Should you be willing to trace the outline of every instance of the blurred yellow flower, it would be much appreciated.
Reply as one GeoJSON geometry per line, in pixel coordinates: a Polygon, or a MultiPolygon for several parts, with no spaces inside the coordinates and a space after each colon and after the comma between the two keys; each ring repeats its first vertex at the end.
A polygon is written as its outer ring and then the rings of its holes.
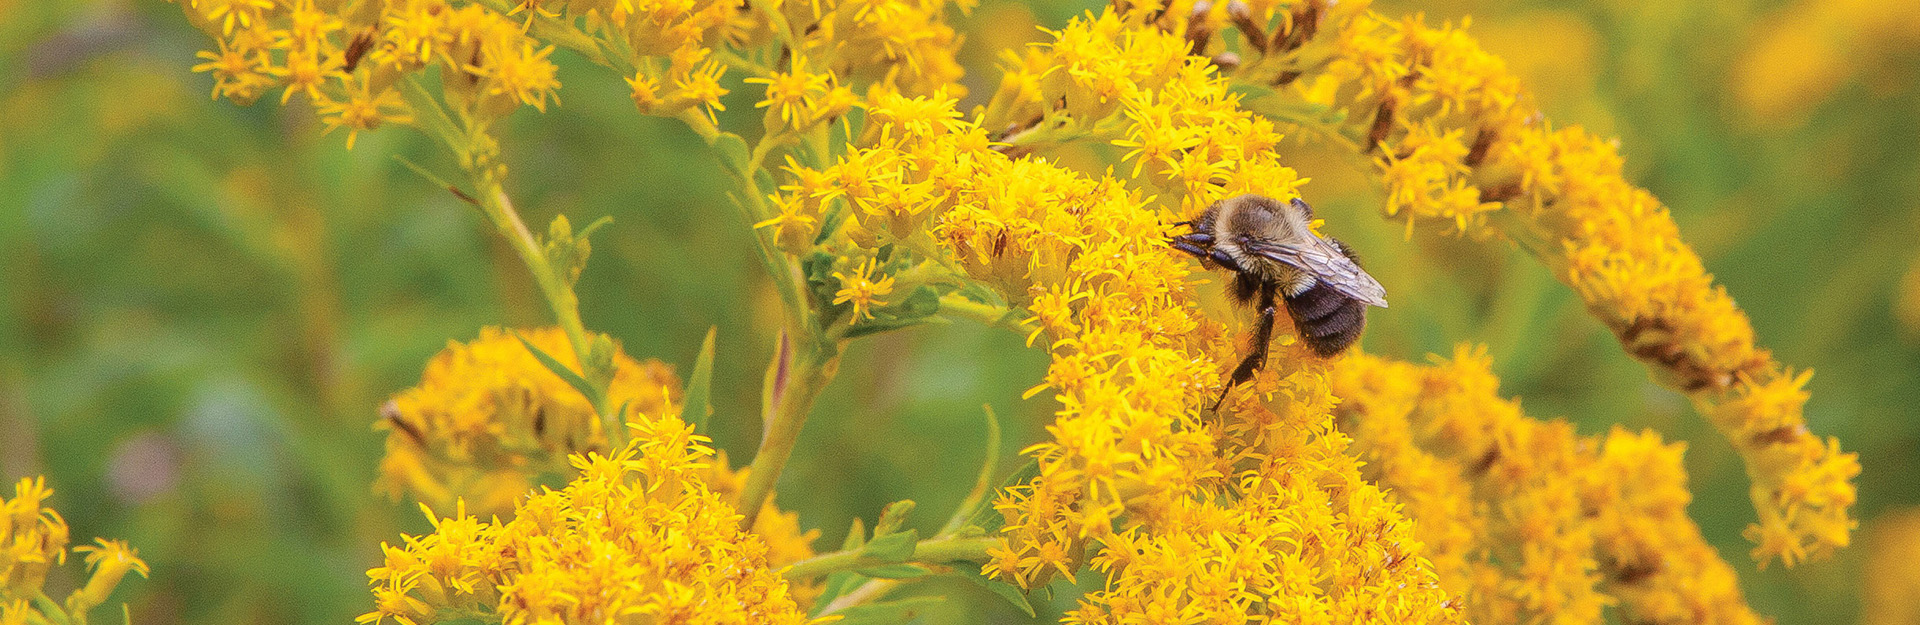
{"type": "Polygon", "coordinates": [[[1920,511],[1910,507],[1893,511],[1868,522],[1864,538],[1866,559],[1864,570],[1859,574],[1862,623],[1866,625],[1909,625],[1920,621],[1920,568],[1914,565],[1920,561],[1920,511]]]}
{"type": "Polygon", "coordinates": [[[1899,71],[1898,60],[1920,47],[1920,5],[1906,2],[1878,2],[1870,0],[1802,0],[1776,8],[1750,31],[1729,78],[1728,87],[1750,114],[1748,118],[1757,124],[1779,126],[1798,124],[1846,84],[1876,72],[1899,71]]]}
{"type": "Polygon", "coordinates": [[[356,85],[352,77],[343,77],[342,81],[347,83],[346,99],[341,101],[322,99],[317,101],[317,110],[328,132],[343,127],[348,130],[346,145],[348,149],[352,148],[360,131],[377,129],[386,123],[410,123],[413,117],[398,94],[390,89],[375,93],[363,82],[356,85]]]}
{"type": "MultiPolygon", "coordinates": [[[[396,394],[383,409],[384,416],[375,426],[389,432],[376,488],[397,499],[403,492],[439,509],[450,509],[460,500],[481,516],[503,513],[531,490],[536,477],[570,473],[569,454],[609,450],[610,439],[586,398],[538,361],[520,341],[520,337],[576,371],[579,363],[566,336],[559,328],[524,329],[514,332],[488,327],[472,343],[452,343],[429,362],[418,385],[396,394]]],[[[678,411],[681,382],[668,366],[657,361],[637,361],[616,349],[608,404],[625,409],[618,417],[624,420],[678,411]]]]}

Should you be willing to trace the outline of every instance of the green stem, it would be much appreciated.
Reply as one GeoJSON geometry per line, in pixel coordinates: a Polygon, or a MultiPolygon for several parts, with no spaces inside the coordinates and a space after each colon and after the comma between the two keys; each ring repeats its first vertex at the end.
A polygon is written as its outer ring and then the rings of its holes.
{"type": "Polygon", "coordinates": [[[815,399],[836,374],[839,362],[837,345],[809,340],[798,346],[802,353],[795,357],[795,346],[788,335],[783,334],[770,370],[763,398],[764,433],[741,494],[739,510],[743,516],[740,527],[750,530],[790,456],[815,399]]]}
{"type": "Polygon", "coordinates": [[[827,617],[844,610],[883,596],[901,584],[901,580],[887,579],[871,579],[854,590],[836,598],[818,612],[818,617],[827,617]]]}
{"type": "MultiPolygon", "coordinates": [[[[940,537],[917,542],[910,562],[930,564],[941,564],[958,561],[982,561],[988,558],[986,550],[1000,546],[1002,539],[990,537],[940,537]]],[[[788,580],[799,581],[822,576],[838,571],[851,570],[890,563],[863,555],[861,548],[819,555],[793,564],[783,574],[788,580]]]]}
{"type": "MultiPolygon", "coordinates": [[[[537,240],[513,207],[498,180],[490,175],[476,174],[474,178],[479,194],[480,207],[494,223],[528,268],[573,349],[581,370],[577,372],[591,380],[593,376],[585,376],[584,365],[588,360],[589,346],[588,336],[578,310],[578,297],[554,269],[537,240]]],[[[613,417],[605,405],[594,407],[604,422],[613,417]]],[[[608,424],[607,437],[617,437],[616,424],[608,424]]],[[[599,389],[604,404],[605,389],[599,389]]]]}
{"type": "MultiPolygon", "coordinates": [[[[785,466],[816,397],[837,373],[841,341],[821,331],[810,299],[804,296],[805,279],[798,264],[779,249],[771,231],[758,228],[752,233],[760,256],[782,299],[784,324],[774,361],[769,369],[762,405],[764,432],[739,503],[742,527],[750,530],[785,466]]],[[[772,213],[757,179],[766,158],[786,139],[785,135],[763,136],[738,172],[729,167],[741,187],[739,204],[748,225],[760,222],[772,213]]],[[[715,129],[704,116],[693,113],[680,116],[712,146],[732,137],[715,129]]]]}
{"type": "Polygon", "coordinates": [[[944,315],[972,320],[990,327],[1002,327],[1018,330],[1022,329],[1017,322],[1017,317],[1008,317],[1012,309],[978,302],[956,294],[947,294],[940,297],[940,312],[944,315]]]}

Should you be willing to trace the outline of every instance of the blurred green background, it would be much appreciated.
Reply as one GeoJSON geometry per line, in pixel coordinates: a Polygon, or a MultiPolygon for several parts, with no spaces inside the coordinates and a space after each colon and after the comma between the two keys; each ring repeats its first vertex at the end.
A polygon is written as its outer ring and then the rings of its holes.
{"type": "MultiPolygon", "coordinates": [[[[129,539],[153,565],[153,579],[122,585],[136,623],[341,623],[368,609],[364,570],[378,559],[378,542],[427,528],[411,504],[374,496],[369,489],[381,442],[370,426],[384,397],[415,383],[427,357],[485,325],[547,325],[545,309],[517,260],[472,210],[398,165],[392,155],[446,169],[447,158],[422,136],[401,127],[363,135],[351,153],[302,104],[241,107],[207,98],[212,78],[188,71],[209,41],[161,0],[0,0],[0,416],[0,478],[47,474],[78,544],[97,536],[129,539]]],[[[1920,503],[1920,253],[1920,4],[1905,0],[1809,0],[1688,3],[1392,0],[1382,11],[1461,20],[1537,90],[1550,119],[1621,137],[1631,176],[1669,203],[1685,234],[1784,363],[1817,369],[1807,413],[1812,429],[1861,454],[1860,536],[1874,534],[1877,520],[1920,503]]],[[[636,116],[621,81],[560,52],[564,107],[516,116],[504,139],[516,201],[534,224],[563,211],[580,224],[610,214],[580,287],[586,324],[620,339],[629,353],[689,367],[708,326],[719,327],[714,439],[744,463],[758,441],[757,394],[777,307],[711,154],[679,123],[636,116]]],[[[1396,305],[1373,313],[1366,349],[1415,361],[1465,340],[1490,343],[1508,394],[1520,396],[1535,417],[1566,416],[1590,434],[1620,423],[1688,441],[1697,521],[1738,570],[1753,606],[1783,623],[1854,621],[1863,613],[1856,586],[1867,554],[1856,547],[1827,562],[1756,572],[1739,531],[1753,518],[1740,461],[1680,396],[1658,387],[1539,265],[1504,245],[1402,239],[1399,228],[1376,217],[1380,197],[1353,157],[1300,145],[1287,161],[1316,180],[1305,189],[1338,234],[1365,254],[1396,305]]],[[[1018,399],[1044,372],[1045,357],[1010,334],[963,324],[912,329],[857,342],[815,412],[782,484],[780,502],[836,546],[853,516],[871,518],[889,500],[918,499],[922,531],[937,527],[970,484],[984,445],[981,404],[992,404],[1007,427],[1002,471],[1052,418],[1048,401],[1018,399]]],[[[1030,4],[990,0],[955,22],[970,36],[961,54],[976,104],[997,84],[993,51],[1029,42],[1097,3],[1061,0],[1030,4]]],[[[1024,622],[987,593],[961,583],[931,589],[965,594],[926,622],[1024,622]]],[[[750,93],[735,87],[732,123],[758,127],[750,93]]]]}

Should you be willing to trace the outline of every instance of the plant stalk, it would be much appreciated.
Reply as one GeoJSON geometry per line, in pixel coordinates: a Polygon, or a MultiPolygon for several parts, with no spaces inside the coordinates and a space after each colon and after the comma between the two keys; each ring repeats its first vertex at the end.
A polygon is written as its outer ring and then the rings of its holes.
{"type": "Polygon", "coordinates": [[[809,340],[800,345],[797,358],[792,340],[783,332],[769,374],[763,397],[763,436],[742,491],[739,508],[742,515],[741,528],[750,530],[764,504],[771,495],[775,484],[790,456],[814,402],[820,392],[836,376],[839,363],[838,350],[831,345],[809,340]]]}
{"type": "MultiPolygon", "coordinates": [[[[987,550],[1001,545],[1001,539],[994,537],[942,537],[919,541],[909,562],[932,564],[941,564],[958,561],[984,561],[987,557],[987,550]]],[[[858,569],[887,563],[864,555],[862,549],[858,548],[816,556],[793,564],[782,575],[793,582],[823,576],[838,571],[858,569]]]]}

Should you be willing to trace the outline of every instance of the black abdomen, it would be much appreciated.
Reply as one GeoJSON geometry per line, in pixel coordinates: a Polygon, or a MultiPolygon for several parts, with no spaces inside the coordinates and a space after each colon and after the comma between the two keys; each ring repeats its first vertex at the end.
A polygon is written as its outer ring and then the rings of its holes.
{"type": "Polygon", "coordinates": [[[1346,349],[1360,336],[1365,324],[1365,304],[1344,294],[1320,281],[1316,281],[1313,285],[1296,295],[1284,297],[1285,304],[1298,330],[1309,347],[1322,356],[1330,356],[1346,349]]]}

